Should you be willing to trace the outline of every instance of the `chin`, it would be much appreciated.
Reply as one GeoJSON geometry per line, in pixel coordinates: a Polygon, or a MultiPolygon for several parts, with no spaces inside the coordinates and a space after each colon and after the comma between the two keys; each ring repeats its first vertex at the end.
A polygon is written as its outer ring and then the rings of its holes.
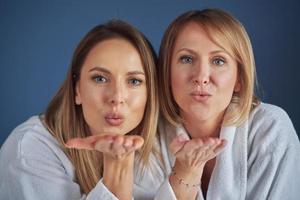
{"type": "Polygon", "coordinates": [[[113,127],[102,127],[100,128],[97,130],[93,129],[95,130],[91,132],[93,133],[91,134],[96,135],[107,135],[120,134],[124,135],[123,132],[125,131],[119,128],[113,127]]]}
{"type": "Polygon", "coordinates": [[[111,128],[107,128],[105,131],[105,133],[112,134],[124,135],[128,132],[127,131],[121,128],[117,127],[109,127],[111,128]]]}

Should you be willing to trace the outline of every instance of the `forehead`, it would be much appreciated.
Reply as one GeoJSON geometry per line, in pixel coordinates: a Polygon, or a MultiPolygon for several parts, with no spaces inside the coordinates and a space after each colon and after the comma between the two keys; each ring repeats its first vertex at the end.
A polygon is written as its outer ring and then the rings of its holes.
{"type": "Polygon", "coordinates": [[[88,54],[83,65],[83,70],[92,68],[96,66],[102,67],[106,68],[110,70],[127,71],[136,70],[142,70],[143,72],[143,67],[140,55],[134,46],[128,41],[124,39],[120,38],[114,38],[112,39],[108,39],[100,42],[93,47],[88,54]]]}
{"type": "Polygon", "coordinates": [[[179,33],[175,41],[174,48],[172,49],[177,50],[180,48],[189,47],[187,48],[197,49],[201,48],[203,50],[214,50],[223,51],[231,56],[233,55],[231,46],[226,39],[226,38],[222,33],[221,35],[217,29],[212,27],[213,26],[205,25],[205,26],[199,23],[195,22],[189,22],[182,26],[182,30],[179,33]]]}

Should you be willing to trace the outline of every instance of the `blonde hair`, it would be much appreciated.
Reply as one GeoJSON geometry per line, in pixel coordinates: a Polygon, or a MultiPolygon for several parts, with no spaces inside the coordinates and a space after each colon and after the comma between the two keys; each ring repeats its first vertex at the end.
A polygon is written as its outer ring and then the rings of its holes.
{"type": "Polygon", "coordinates": [[[122,38],[131,43],[136,49],[140,55],[146,76],[147,94],[147,100],[146,107],[143,118],[140,124],[132,131],[129,134],[137,133],[144,138],[144,145],[138,153],[139,157],[138,161],[142,164],[143,168],[149,164],[148,159],[150,154],[153,149],[153,144],[156,132],[159,108],[158,103],[157,83],[155,61],[155,54],[152,47],[143,34],[130,25],[120,20],[112,20],[105,24],[94,27],[81,41],[74,52],[71,64],[65,80],[57,93],[49,104],[45,114],[45,125],[51,133],[60,143],[63,149],[74,165],[77,180],[83,192],[87,193],[93,189],[102,176],[103,169],[102,162],[102,154],[98,152],[94,151],[70,149],[66,149],[64,145],[69,139],[78,137],[82,138],[91,135],[83,116],[82,107],[75,105],[75,85],[80,76],[82,66],[90,50],[98,43],[105,40],[115,38],[122,38]]]}
{"type": "Polygon", "coordinates": [[[256,77],[254,57],[249,37],[243,25],[231,15],[223,11],[216,9],[207,9],[200,11],[189,11],[181,15],[170,24],[163,37],[160,49],[158,63],[158,74],[159,82],[162,86],[159,90],[161,111],[165,120],[174,125],[184,122],[179,113],[179,108],[174,99],[171,90],[170,72],[172,55],[176,40],[181,30],[189,23],[195,23],[201,26],[213,42],[221,47],[231,55],[238,62],[238,77],[241,87],[239,92],[234,92],[230,103],[227,109],[226,117],[223,122],[223,125],[241,124],[243,122],[247,119],[252,108],[257,105],[258,101],[254,94],[254,86],[256,82],[256,77]]]}

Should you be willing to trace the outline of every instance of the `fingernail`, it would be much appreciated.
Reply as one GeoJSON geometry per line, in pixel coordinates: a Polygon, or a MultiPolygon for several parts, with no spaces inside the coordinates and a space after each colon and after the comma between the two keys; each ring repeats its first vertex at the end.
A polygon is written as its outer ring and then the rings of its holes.
{"type": "Polygon", "coordinates": [[[72,146],[67,143],[64,144],[66,148],[71,148],[72,146]]]}
{"type": "Polygon", "coordinates": [[[180,142],[184,142],[188,140],[188,139],[185,135],[181,134],[178,136],[178,141],[180,142]]]}
{"type": "Polygon", "coordinates": [[[178,141],[180,142],[184,142],[189,140],[188,136],[186,134],[182,133],[181,132],[178,136],[178,141]]]}
{"type": "Polygon", "coordinates": [[[126,142],[127,143],[124,143],[125,148],[126,147],[129,147],[130,145],[130,144],[126,142]]]}

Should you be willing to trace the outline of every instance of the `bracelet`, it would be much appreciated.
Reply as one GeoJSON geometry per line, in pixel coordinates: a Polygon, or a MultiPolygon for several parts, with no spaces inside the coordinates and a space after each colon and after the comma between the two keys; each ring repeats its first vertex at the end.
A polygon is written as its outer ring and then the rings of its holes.
{"type": "Polygon", "coordinates": [[[173,175],[178,181],[180,185],[184,185],[188,188],[193,187],[193,188],[200,187],[201,186],[201,182],[197,184],[190,184],[185,182],[182,178],[178,177],[176,172],[173,170],[172,171],[171,175],[173,175]]]}

